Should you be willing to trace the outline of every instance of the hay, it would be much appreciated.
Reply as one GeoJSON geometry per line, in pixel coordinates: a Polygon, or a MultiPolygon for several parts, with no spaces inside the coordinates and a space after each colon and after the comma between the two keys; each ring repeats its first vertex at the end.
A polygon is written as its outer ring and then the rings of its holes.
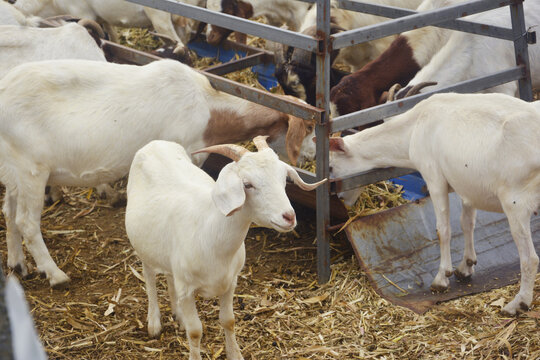
{"type": "Polygon", "coordinates": [[[149,33],[148,29],[138,28],[125,28],[115,27],[116,33],[120,44],[126,46],[142,51],[148,51],[154,50],[162,46],[164,46],[164,42],[156,36],[149,33]]]}
{"type": "MultiPolygon", "coordinates": [[[[246,241],[247,261],[239,278],[234,303],[237,339],[245,359],[272,359],[491,359],[498,358],[535,359],[540,357],[539,307],[540,284],[537,279],[532,311],[515,318],[504,318],[499,312],[502,304],[509,301],[518,289],[517,285],[444,303],[422,316],[392,304],[377,295],[360,269],[349,245],[340,236],[332,244],[332,274],[330,283],[321,286],[316,283],[316,251],[314,241],[315,233],[313,218],[303,218],[295,233],[279,234],[271,230],[252,228],[246,241]]],[[[140,278],[141,264],[127,240],[123,227],[124,209],[110,208],[86,190],[73,189],[66,192],[64,202],[55,205],[43,217],[42,229],[52,256],[73,279],[68,291],[51,290],[46,280],[36,277],[22,281],[41,338],[51,359],[175,359],[188,357],[186,335],[173,320],[164,279],[160,276],[158,288],[162,316],[163,332],[158,339],[149,338],[146,331],[146,313],[147,301],[143,283],[140,278]],[[94,210],[80,217],[74,216],[95,205],[94,210]]],[[[198,299],[198,305],[204,329],[202,344],[203,359],[225,359],[224,336],[218,320],[218,299],[198,299]]],[[[6,261],[6,243],[2,240],[0,248],[5,265],[6,261]]],[[[5,222],[0,217],[0,237],[5,238],[5,222]]]]}

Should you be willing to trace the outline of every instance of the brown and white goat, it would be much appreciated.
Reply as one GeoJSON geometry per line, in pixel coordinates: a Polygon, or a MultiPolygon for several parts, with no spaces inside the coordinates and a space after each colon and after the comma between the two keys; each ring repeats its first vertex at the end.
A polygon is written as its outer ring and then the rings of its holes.
{"type": "MultiPolygon", "coordinates": [[[[396,83],[405,86],[423,66],[425,66],[441,47],[446,43],[451,31],[436,27],[424,27],[424,28],[408,31],[399,35],[383,53],[357,71],[342,78],[338,84],[332,87],[330,95],[331,110],[332,116],[340,116],[377,105],[386,101],[385,95],[387,90],[396,83]]],[[[424,0],[416,11],[425,11],[464,1],[462,0],[424,0]]]]}
{"type": "MultiPolygon", "coordinates": [[[[152,140],[168,140],[182,144],[189,152],[211,145],[249,140],[257,135],[269,135],[270,145],[286,144],[286,149],[275,149],[286,154],[294,164],[300,155],[314,156],[313,123],[215,90],[205,76],[184,64],[170,60],[157,61],[144,66],[124,65],[96,61],[74,60],[56,60],[27,63],[16,67],[0,80],[0,181],[7,187],[3,209],[7,225],[8,266],[27,273],[22,246],[23,237],[39,271],[45,273],[52,287],[69,281],[68,276],[58,268],[45,246],[40,229],[40,219],[46,185],[89,186],[112,182],[126,175],[136,151],[152,140]]],[[[193,158],[198,165],[207,157],[199,153],[193,158]]]]}

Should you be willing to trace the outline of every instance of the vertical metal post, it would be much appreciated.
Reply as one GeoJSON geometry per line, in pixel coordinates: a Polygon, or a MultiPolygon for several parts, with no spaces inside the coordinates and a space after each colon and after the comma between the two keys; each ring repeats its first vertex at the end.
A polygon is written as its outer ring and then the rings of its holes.
{"type": "Polygon", "coordinates": [[[527,38],[527,31],[525,23],[523,4],[523,0],[516,0],[513,4],[509,6],[511,14],[512,27],[514,38],[514,48],[517,65],[524,65],[524,75],[518,82],[519,92],[521,100],[529,101],[533,100],[532,88],[528,50],[527,38]]]}
{"type": "MultiPolygon", "coordinates": [[[[317,78],[316,81],[316,106],[325,110],[320,122],[316,125],[316,131],[317,147],[316,151],[317,179],[320,180],[329,176],[329,165],[328,156],[330,127],[329,122],[330,62],[329,35],[330,37],[330,0],[317,0],[317,36],[319,43],[317,54],[316,69],[317,78]]],[[[330,236],[327,230],[330,222],[329,189],[328,182],[317,188],[316,198],[317,214],[316,218],[317,222],[317,260],[318,282],[322,284],[327,282],[330,278],[330,236]]]]}

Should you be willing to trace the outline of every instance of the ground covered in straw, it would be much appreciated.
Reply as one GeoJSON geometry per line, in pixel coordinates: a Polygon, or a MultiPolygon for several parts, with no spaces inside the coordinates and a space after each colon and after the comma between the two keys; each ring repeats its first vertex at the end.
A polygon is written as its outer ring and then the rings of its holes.
{"type": "MultiPolygon", "coordinates": [[[[282,235],[266,229],[251,229],[246,241],[247,261],[239,279],[234,306],[237,323],[236,330],[239,344],[246,359],[448,359],[452,358],[483,359],[503,358],[526,359],[540,359],[539,305],[540,283],[538,279],[532,311],[515,318],[502,317],[498,310],[517,292],[517,285],[444,303],[422,315],[391,304],[377,295],[360,269],[346,240],[338,235],[332,245],[332,279],[328,284],[318,285],[316,281],[316,253],[314,241],[314,217],[312,213],[300,211],[302,217],[296,232],[282,235]]],[[[41,338],[51,359],[169,359],[188,358],[187,337],[173,320],[163,278],[159,288],[162,313],[163,333],[158,339],[150,339],[146,332],[146,296],[141,278],[141,265],[126,237],[123,223],[125,208],[112,208],[85,189],[65,189],[65,201],[44,210],[42,228],[48,248],[58,265],[71,276],[72,282],[67,290],[50,290],[47,281],[36,276],[22,281],[41,338]]],[[[223,331],[219,325],[217,299],[199,299],[198,306],[204,328],[202,347],[204,359],[225,359],[223,331]]],[[[0,218],[1,251],[3,264],[7,261],[4,218],[0,218]]]]}

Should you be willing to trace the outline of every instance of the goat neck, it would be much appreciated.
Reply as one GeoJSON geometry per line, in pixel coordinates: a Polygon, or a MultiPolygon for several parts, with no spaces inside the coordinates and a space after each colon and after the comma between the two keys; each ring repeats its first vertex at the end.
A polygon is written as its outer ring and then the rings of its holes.
{"type": "Polygon", "coordinates": [[[363,171],[375,168],[381,168],[393,166],[410,168],[412,165],[409,155],[410,139],[416,123],[416,120],[409,117],[405,113],[395,117],[389,121],[377,126],[361,131],[358,133],[344,138],[345,141],[349,137],[351,141],[346,142],[348,150],[351,154],[361,154],[362,161],[361,164],[350,164],[353,168],[357,165],[362,166],[354,171],[363,171]]]}
{"type": "Polygon", "coordinates": [[[206,146],[228,143],[235,143],[253,138],[259,135],[269,135],[269,141],[273,141],[279,134],[287,132],[289,116],[282,112],[223,93],[220,93],[209,102],[210,108],[210,117],[208,125],[203,135],[206,146]]]}

